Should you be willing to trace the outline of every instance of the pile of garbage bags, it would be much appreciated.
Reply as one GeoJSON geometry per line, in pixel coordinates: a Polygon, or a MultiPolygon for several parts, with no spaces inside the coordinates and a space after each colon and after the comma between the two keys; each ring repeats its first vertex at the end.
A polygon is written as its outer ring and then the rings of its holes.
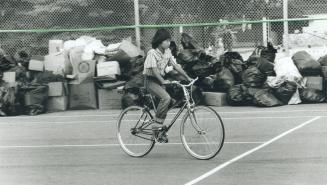
{"type": "MultiPolygon", "coordinates": [[[[192,98],[196,104],[203,104],[203,92],[218,92],[227,93],[227,100],[230,105],[237,106],[247,106],[272,107],[290,104],[309,103],[321,103],[327,101],[326,93],[321,90],[306,87],[305,77],[312,76],[327,76],[322,69],[327,66],[327,55],[316,60],[305,51],[299,51],[291,57],[276,58],[277,51],[271,43],[266,46],[259,46],[253,49],[253,53],[245,60],[239,52],[228,51],[217,57],[203,49],[196,40],[184,32],[181,39],[182,50],[178,48],[176,43],[172,41],[170,49],[177,62],[191,78],[199,78],[192,90],[192,98]]],[[[47,71],[28,71],[29,63],[32,57],[29,51],[25,49],[18,50],[13,56],[7,55],[5,51],[0,48],[0,79],[5,79],[4,73],[15,72],[15,83],[0,81],[0,116],[17,115],[21,114],[34,115],[46,112],[46,102],[48,98],[48,82],[66,82],[66,78],[62,75],[47,71]]],[[[144,80],[143,71],[145,58],[136,47],[130,41],[124,40],[120,43],[110,45],[106,47],[96,38],[82,37],[76,40],[65,42],[63,46],[70,61],[75,61],[95,60],[117,61],[119,65],[119,74],[116,81],[124,81],[122,101],[122,109],[132,105],[141,105],[153,106],[141,93],[144,89],[144,80]]],[[[172,84],[166,87],[167,92],[176,100],[183,100],[183,90],[176,85],[172,84]]],[[[173,70],[166,74],[166,78],[173,80],[185,81],[185,78],[173,70]]],[[[87,64],[73,63],[67,71],[82,70],[81,66],[87,68],[87,64]]],[[[90,73],[78,76],[79,80],[83,78],[88,79],[94,77],[95,63],[90,73]]],[[[160,101],[155,98],[155,105],[160,101]]]]}
{"type": "Polygon", "coordinates": [[[28,71],[28,64],[31,58],[30,52],[23,50],[19,50],[12,56],[7,55],[4,50],[0,49],[0,74],[1,78],[0,83],[0,116],[12,116],[24,114],[27,115],[35,115],[47,112],[45,107],[48,96],[48,87],[46,84],[53,81],[65,81],[64,77],[60,75],[56,75],[51,72],[38,72],[28,71]],[[12,72],[13,76],[12,79],[16,79],[12,82],[5,82],[4,79],[7,72],[12,72]]]}
{"type": "Polygon", "coordinates": [[[219,58],[211,56],[198,46],[197,42],[188,35],[182,34],[182,43],[184,49],[178,53],[177,61],[191,77],[199,77],[198,87],[205,91],[228,93],[227,99],[228,103],[235,106],[253,105],[263,107],[268,107],[279,106],[288,104],[311,103],[320,103],[326,101],[326,94],[321,90],[307,88],[303,77],[314,76],[321,76],[321,66],[327,66],[327,56],[321,58],[317,61],[305,51],[301,51],[296,53],[291,57],[280,58],[276,59],[276,55],[277,51],[271,43],[266,46],[260,46],[256,47],[248,59],[244,60],[238,52],[227,52],[221,55],[219,58]]]}
{"type": "MultiPolygon", "coordinates": [[[[248,59],[244,60],[240,53],[230,51],[223,54],[218,58],[208,53],[189,35],[183,33],[181,41],[183,48],[179,51],[175,51],[177,61],[188,74],[192,78],[200,77],[195,85],[197,90],[193,97],[199,105],[203,102],[203,96],[201,92],[205,91],[212,92],[220,92],[227,93],[227,100],[230,105],[237,106],[250,106],[269,107],[280,106],[289,104],[310,103],[320,103],[326,101],[326,93],[320,90],[307,88],[304,79],[307,76],[321,76],[321,65],[327,66],[327,56],[316,61],[307,52],[303,51],[297,52],[291,57],[280,58],[276,59],[276,55],[277,51],[271,43],[266,46],[260,46],[256,47],[248,59]]],[[[125,89],[126,93],[123,99],[124,107],[143,103],[139,96],[139,88],[143,86],[143,78],[142,73],[144,58],[140,56],[123,64],[129,72],[126,76],[127,82],[125,89]]],[[[173,98],[180,99],[183,95],[180,88],[173,86],[168,86],[167,90],[173,98]]],[[[167,78],[178,79],[178,74],[167,74],[167,78]]]]}

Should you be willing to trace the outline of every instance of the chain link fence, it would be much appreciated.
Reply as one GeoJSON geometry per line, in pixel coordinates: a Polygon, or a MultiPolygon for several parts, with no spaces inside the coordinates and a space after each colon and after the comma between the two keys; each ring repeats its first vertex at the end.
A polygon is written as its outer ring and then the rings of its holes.
{"type": "MultiPolygon", "coordinates": [[[[264,44],[269,39],[273,44],[282,46],[284,37],[283,16],[283,0],[154,0],[138,0],[139,10],[141,47],[146,50],[150,48],[151,39],[157,29],[145,25],[156,25],[167,28],[178,43],[181,37],[181,31],[190,34],[205,48],[211,46],[217,48],[221,47],[221,43],[226,35],[230,34],[233,50],[241,52],[251,51],[255,46],[264,44]],[[279,21],[268,21],[270,20],[281,20],[279,21]],[[178,26],[180,25],[190,24],[185,26],[178,26]],[[265,19],[269,22],[261,21],[265,19]]],[[[10,54],[21,49],[27,49],[33,54],[43,55],[47,53],[49,39],[61,39],[66,40],[75,39],[83,35],[92,36],[102,40],[105,45],[118,42],[122,39],[131,36],[135,41],[135,21],[134,0],[12,0],[0,0],[0,46],[10,54]]],[[[327,12],[327,2],[323,0],[288,0],[288,19],[296,18],[304,20],[289,21],[289,41],[291,47],[303,47],[309,43],[313,45],[326,45],[326,40],[327,27],[317,25],[327,25],[326,20],[305,20],[305,18],[326,17],[323,13],[327,12]]]]}

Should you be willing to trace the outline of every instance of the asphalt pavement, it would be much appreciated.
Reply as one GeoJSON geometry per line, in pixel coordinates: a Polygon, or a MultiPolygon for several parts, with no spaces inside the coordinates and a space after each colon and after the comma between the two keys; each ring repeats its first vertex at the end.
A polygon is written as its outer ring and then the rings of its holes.
{"type": "MultiPolygon", "coordinates": [[[[169,134],[170,143],[166,144],[159,144],[146,156],[142,158],[132,158],[125,154],[119,146],[116,137],[116,120],[120,112],[119,110],[103,111],[98,110],[70,111],[46,114],[35,116],[25,116],[0,118],[0,184],[7,185],[101,185],[153,185],[200,184],[207,185],[211,184],[234,185],[313,185],[325,185],[327,181],[326,171],[327,167],[327,104],[311,104],[309,105],[299,105],[270,108],[244,107],[219,107],[215,108],[223,118],[226,134],[225,144],[220,153],[212,160],[202,161],[193,158],[184,150],[179,137],[179,123],[175,124],[169,134]]],[[[175,110],[170,112],[168,119],[173,117],[175,110]]]]}

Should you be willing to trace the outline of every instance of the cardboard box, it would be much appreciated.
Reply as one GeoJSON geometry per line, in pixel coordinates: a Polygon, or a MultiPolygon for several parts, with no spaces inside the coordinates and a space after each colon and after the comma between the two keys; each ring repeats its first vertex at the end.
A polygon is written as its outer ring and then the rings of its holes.
{"type": "Polygon", "coordinates": [[[45,56],[44,65],[45,70],[54,72],[56,74],[71,74],[72,72],[72,67],[70,62],[68,58],[68,56],[66,52],[61,52],[57,53],[51,54],[45,56]]]}
{"type": "Polygon", "coordinates": [[[49,40],[49,54],[54,54],[62,51],[64,46],[64,44],[63,40],[49,40]]]}
{"type": "Polygon", "coordinates": [[[322,69],[322,76],[325,78],[327,78],[327,66],[323,66],[321,67],[322,69]]]}
{"type": "Polygon", "coordinates": [[[212,106],[216,106],[218,107],[227,105],[227,94],[225,93],[209,92],[204,92],[203,95],[204,95],[204,99],[205,105],[212,106]]]}
{"type": "Polygon", "coordinates": [[[97,75],[98,77],[103,76],[108,76],[114,79],[116,79],[116,75],[120,75],[121,73],[120,67],[118,62],[116,61],[107,61],[109,62],[105,62],[97,64],[97,75]]]}
{"type": "Polygon", "coordinates": [[[68,106],[68,96],[60,96],[58,97],[49,97],[47,103],[47,111],[50,112],[63,111],[67,110],[68,106]]]}
{"type": "Polygon", "coordinates": [[[97,107],[96,93],[95,86],[93,82],[87,82],[89,83],[77,84],[69,85],[69,108],[72,109],[96,109],[97,107]]]}
{"type": "Polygon", "coordinates": [[[44,71],[44,61],[33,59],[32,58],[29,62],[29,64],[28,69],[32,71],[44,71]]]}
{"type": "Polygon", "coordinates": [[[4,81],[8,83],[15,83],[16,81],[16,72],[4,72],[3,75],[3,79],[2,77],[3,81],[4,81]]]}
{"type": "Polygon", "coordinates": [[[69,59],[71,63],[72,67],[72,73],[74,76],[75,77],[74,80],[70,81],[69,84],[78,84],[90,82],[93,82],[93,78],[95,73],[96,61],[94,60],[83,61],[82,58],[82,54],[84,50],[84,47],[78,47],[74,48],[69,51],[69,59]]]}
{"type": "Polygon", "coordinates": [[[320,90],[323,90],[323,77],[305,77],[306,83],[306,87],[309,88],[320,90]]]}
{"type": "Polygon", "coordinates": [[[67,83],[63,82],[51,82],[49,83],[48,84],[49,89],[48,96],[51,97],[57,97],[64,96],[68,95],[68,87],[67,83]]]}
{"type": "Polygon", "coordinates": [[[98,101],[99,109],[103,110],[116,109],[121,109],[122,107],[121,100],[123,95],[121,91],[117,89],[110,90],[104,89],[98,89],[98,101]]]}

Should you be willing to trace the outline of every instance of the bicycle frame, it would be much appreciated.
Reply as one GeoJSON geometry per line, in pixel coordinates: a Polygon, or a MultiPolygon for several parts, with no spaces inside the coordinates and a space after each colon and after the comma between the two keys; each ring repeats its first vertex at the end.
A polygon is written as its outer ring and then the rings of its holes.
{"type": "MultiPolygon", "coordinates": [[[[185,100],[184,98],[185,103],[183,105],[179,110],[170,123],[167,127],[166,133],[167,132],[168,132],[185,109],[186,108],[189,110],[187,111],[192,111],[192,107],[193,108],[195,104],[193,99],[192,98],[192,92],[193,84],[197,79],[195,81],[188,86],[181,85],[179,82],[173,82],[177,84],[178,84],[182,87],[184,95],[185,100]],[[190,87],[190,93],[189,93],[187,88],[185,87],[190,87]]],[[[156,113],[156,108],[151,94],[150,97],[150,98],[154,108],[154,109],[156,113]]]]}

